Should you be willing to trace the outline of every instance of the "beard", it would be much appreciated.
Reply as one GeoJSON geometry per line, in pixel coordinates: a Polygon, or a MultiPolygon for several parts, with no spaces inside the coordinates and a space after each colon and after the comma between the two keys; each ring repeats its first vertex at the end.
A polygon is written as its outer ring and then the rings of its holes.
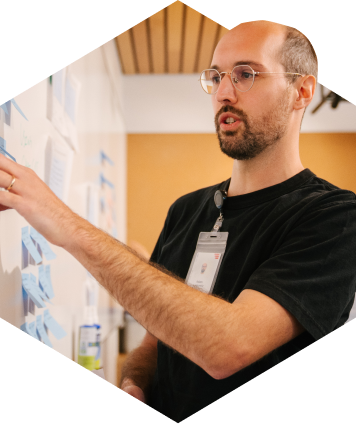
{"type": "Polygon", "coordinates": [[[237,109],[229,105],[223,106],[217,113],[215,117],[215,125],[221,151],[230,157],[236,160],[247,160],[252,159],[277,142],[286,134],[288,126],[289,114],[288,108],[289,102],[288,92],[284,92],[284,94],[278,101],[274,108],[265,114],[257,118],[249,118],[243,110],[237,109]],[[233,131],[222,131],[219,124],[219,115],[227,112],[231,112],[238,116],[241,122],[237,130],[233,131]]]}

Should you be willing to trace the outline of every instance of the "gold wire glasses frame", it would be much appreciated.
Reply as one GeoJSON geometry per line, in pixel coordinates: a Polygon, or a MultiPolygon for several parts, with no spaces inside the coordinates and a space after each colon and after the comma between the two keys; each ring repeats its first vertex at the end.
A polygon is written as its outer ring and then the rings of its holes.
{"type": "Polygon", "coordinates": [[[265,74],[287,74],[291,75],[304,76],[298,73],[284,72],[257,72],[252,69],[249,65],[238,65],[233,68],[231,72],[219,72],[215,69],[207,69],[202,72],[199,79],[201,86],[206,93],[212,95],[217,92],[222,79],[222,75],[225,74],[230,75],[233,86],[237,88],[238,91],[242,92],[246,92],[250,90],[253,85],[256,75],[265,74]]]}

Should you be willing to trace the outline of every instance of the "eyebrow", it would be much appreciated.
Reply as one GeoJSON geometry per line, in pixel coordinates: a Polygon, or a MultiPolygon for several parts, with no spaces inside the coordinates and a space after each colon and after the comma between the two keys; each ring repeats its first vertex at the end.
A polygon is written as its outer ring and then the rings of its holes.
{"type": "MultiPolygon", "coordinates": [[[[259,63],[253,61],[247,60],[245,61],[238,61],[233,64],[233,67],[241,65],[248,65],[252,67],[256,67],[260,68],[264,70],[266,69],[265,66],[259,63]]],[[[218,65],[212,65],[210,69],[216,69],[218,72],[220,68],[218,65]]]]}

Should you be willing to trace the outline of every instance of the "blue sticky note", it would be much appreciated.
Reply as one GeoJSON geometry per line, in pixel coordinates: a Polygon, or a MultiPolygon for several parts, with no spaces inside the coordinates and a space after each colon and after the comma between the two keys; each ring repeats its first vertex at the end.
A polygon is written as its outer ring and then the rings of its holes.
{"type": "Polygon", "coordinates": [[[30,332],[30,335],[36,339],[39,340],[38,335],[37,337],[36,326],[35,321],[34,321],[29,324],[28,323],[28,328],[30,332]]]}
{"type": "Polygon", "coordinates": [[[11,99],[11,102],[13,105],[24,118],[28,121],[28,120],[18,105],[14,99],[11,99]]]}
{"type": "Polygon", "coordinates": [[[0,153],[3,154],[2,151],[6,151],[6,143],[5,138],[4,140],[1,136],[0,139],[0,153]]]}
{"type": "Polygon", "coordinates": [[[25,322],[23,325],[21,325],[20,329],[26,333],[30,335],[30,331],[28,325],[29,324],[25,322]]]}
{"type": "MultiPolygon", "coordinates": [[[[50,300],[54,297],[54,293],[50,277],[48,280],[46,273],[46,271],[44,265],[39,266],[39,280],[40,286],[50,300]]],[[[48,273],[50,276],[50,269],[48,273]]],[[[50,265],[47,266],[50,267],[50,265]]]]}
{"type": "Polygon", "coordinates": [[[38,295],[42,300],[48,302],[52,304],[47,296],[37,284],[37,280],[35,276],[31,272],[29,275],[30,282],[33,289],[38,295]]]}
{"type": "Polygon", "coordinates": [[[36,263],[37,264],[43,261],[40,255],[32,241],[29,234],[28,227],[28,226],[22,228],[22,241],[36,263]]]}
{"type": "Polygon", "coordinates": [[[0,106],[4,111],[7,115],[9,112],[7,108],[6,103],[2,104],[4,105],[0,105],[0,106]]]}
{"type": "Polygon", "coordinates": [[[35,322],[33,322],[29,324],[25,322],[23,325],[21,325],[20,329],[28,334],[38,340],[38,339],[35,328],[35,322]]]}
{"type": "Polygon", "coordinates": [[[38,316],[36,316],[36,325],[37,331],[41,339],[47,346],[52,347],[54,347],[49,339],[44,327],[42,320],[42,316],[40,315],[38,316]]]}
{"type": "Polygon", "coordinates": [[[44,312],[44,323],[45,325],[58,340],[61,339],[66,336],[66,332],[65,331],[55,319],[53,318],[48,309],[47,308],[44,312]]]}
{"type": "Polygon", "coordinates": [[[2,155],[7,156],[12,159],[12,160],[16,162],[16,159],[10,154],[6,151],[6,140],[1,137],[0,138],[0,154],[4,154],[2,155]]]}
{"type": "Polygon", "coordinates": [[[114,166],[114,162],[109,157],[103,150],[101,150],[100,155],[101,155],[101,159],[102,161],[106,161],[112,166],[114,166]]]}
{"type": "Polygon", "coordinates": [[[45,256],[47,260],[51,260],[56,258],[56,254],[53,252],[49,244],[45,238],[33,228],[31,226],[30,231],[30,235],[32,238],[34,240],[40,245],[41,249],[45,256]]]}
{"type": "MultiPolygon", "coordinates": [[[[46,265],[45,268],[45,274],[47,282],[50,292],[51,294],[51,291],[54,297],[53,284],[52,286],[51,273],[51,269],[50,265],[46,265]]],[[[50,298],[52,298],[51,296],[50,298]]]]}
{"type": "Polygon", "coordinates": [[[22,283],[23,287],[30,298],[35,304],[39,308],[43,307],[47,307],[46,306],[38,292],[39,288],[36,284],[34,286],[32,279],[31,279],[29,274],[22,274],[22,283]],[[38,287],[38,290],[35,288],[38,287]]]}
{"type": "Polygon", "coordinates": [[[107,184],[110,188],[114,189],[114,184],[108,180],[104,177],[103,173],[100,173],[100,180],[101,184],[107,184]]]}

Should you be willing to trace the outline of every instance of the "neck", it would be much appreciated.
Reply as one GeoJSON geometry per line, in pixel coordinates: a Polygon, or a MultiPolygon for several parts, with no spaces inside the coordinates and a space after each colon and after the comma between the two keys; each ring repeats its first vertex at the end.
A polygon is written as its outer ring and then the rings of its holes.
{"type": "Polygon", "coordinates": [[[242,195],[266,188],[283,182],[300,172],[304,169],[299,156],[298,134],[294,143],[282,139],[266,149],[259,155],[255,158],[248,160],[235,160],[233,166],[231,181],[228,192],[228,196],[242,195]]]}

